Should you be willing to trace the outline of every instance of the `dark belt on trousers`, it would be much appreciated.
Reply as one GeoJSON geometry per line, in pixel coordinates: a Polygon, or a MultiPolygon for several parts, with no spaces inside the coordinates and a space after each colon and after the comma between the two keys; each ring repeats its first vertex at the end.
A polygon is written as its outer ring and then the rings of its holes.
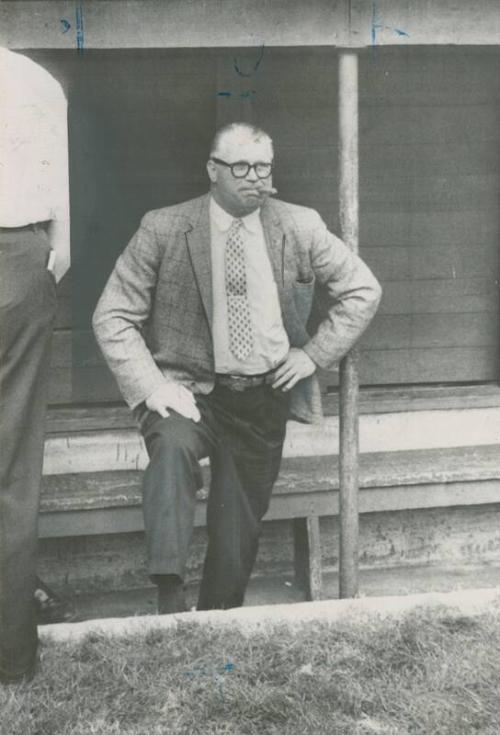
{"type": "Polygon", "coordinates": [[[241,375],[235,374],[217,373],[215,377],[216,384],[226,387],[231,390],[236,391],[243,391],[248,389],[271,384],[274,382],[274,378],[277,368],[261,374],[253,375],[241,375]]]}

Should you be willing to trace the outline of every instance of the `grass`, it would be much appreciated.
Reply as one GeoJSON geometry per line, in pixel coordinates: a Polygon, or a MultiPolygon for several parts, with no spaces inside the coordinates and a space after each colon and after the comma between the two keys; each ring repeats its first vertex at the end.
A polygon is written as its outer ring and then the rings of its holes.
{"type": "Polygon", "coordinates": [[[381,622],[368,618],[363,625],[313,623],[291,629],[284,626],[269,627],[246,637],[235,629],[203,628],[195,624],[182,624],[175,630],[154,630],[144,635],[120,639],[90,635],[85,641],[73,644],[45,644],[41,671],[32,683],[0,689],[0,731],[2,735],[203,735],[219,734],[356,735],[388,734],[401,735],[463,735],[500,733],[500,612],[476,618],[457,617],[444,610],[440,613],[417,611],[401,619],[381,622]]]}

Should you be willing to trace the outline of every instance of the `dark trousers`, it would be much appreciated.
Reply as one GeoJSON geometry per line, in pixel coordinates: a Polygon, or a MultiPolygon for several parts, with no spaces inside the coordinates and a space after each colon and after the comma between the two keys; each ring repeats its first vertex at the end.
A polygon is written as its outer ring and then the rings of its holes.
{"type": "Polygon", "coordinates": [[[142,429],[150,459],[143,482],[143,503],[150,575],[176,574],[183,578],[193,527],[197,490],[203,484],[198,460],[204,457],[210,457],[211,479],[207,511],[208,544],[197,609],[227,608],[241,605],[257,552],[261,521],[267,510],[273,486],[279,471],[288,412],[288,396],[267,386],[258,386],[239,392],[217,385],[209,396],[196,396],[202,420],[196,423],[172,411],[167,419],[149,411],[143,420],[142,429]]]}
{"type": "Polygon", "coordinates": [[[42,464],[50,340],[56,305],[55,280],[46,268],[49,250],[47,237],[42,229],[30,227],[8,230],[0,229],[0,678],[17,677],[29,672],[35,661],[38,638],[34,610],[34,589],[37,537],[37,521],[42,464]]]}

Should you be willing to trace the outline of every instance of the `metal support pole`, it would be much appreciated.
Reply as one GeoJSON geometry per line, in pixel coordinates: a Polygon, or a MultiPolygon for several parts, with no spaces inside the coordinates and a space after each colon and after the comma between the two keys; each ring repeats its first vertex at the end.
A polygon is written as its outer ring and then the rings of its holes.
{"type": "MultiPolygon", "coordinates": [[[[355,597],[358,591],[358,548],[359,530],[358,507],[358,460],[359,438],[358,405],[358,354],[355,347],[342,361],[340,367],[340,409],[339,413],[340,429],[339,463],[340,483],[340,539],[339,562],[339,598],[355,597]]],[[[356,52],[344,51],[339,54],[339,159],[340,179],[339,183],[341,235],[348,248],[358,253],[358,215],[359,203],[358,180],[358,60],[356,52]]]]}

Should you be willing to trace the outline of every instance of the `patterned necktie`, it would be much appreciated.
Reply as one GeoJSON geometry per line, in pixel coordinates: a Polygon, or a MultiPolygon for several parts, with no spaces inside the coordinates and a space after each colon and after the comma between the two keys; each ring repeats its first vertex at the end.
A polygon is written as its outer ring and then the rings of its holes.
{"type": "Polygon", "coordinates": [[[229,344],[232,353],[238,360],[243,360],[253,351],[253,336],[249,305],[247,297],[247,286],[244,244],[241,232],[243,224],[242,219],[234,219],[228,233],[225,254],[225,279],[228,310],[229,344]]]}

